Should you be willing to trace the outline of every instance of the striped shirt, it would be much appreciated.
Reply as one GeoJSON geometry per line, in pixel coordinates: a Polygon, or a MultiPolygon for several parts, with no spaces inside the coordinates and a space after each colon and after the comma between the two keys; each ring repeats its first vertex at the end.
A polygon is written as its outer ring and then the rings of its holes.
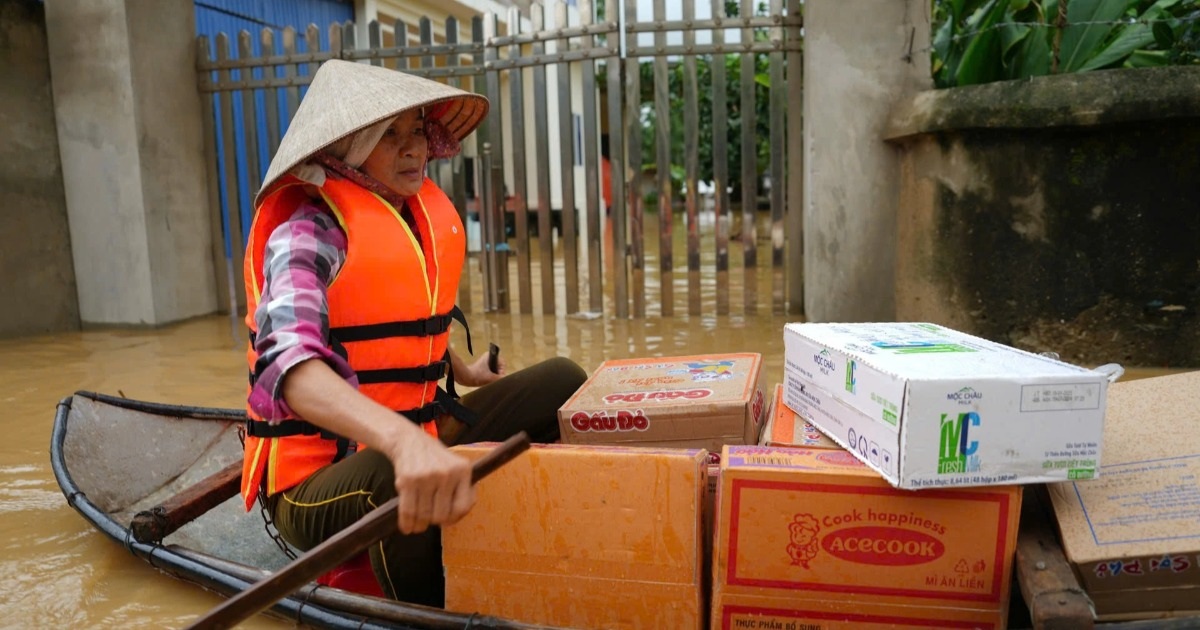
{"type": "Polygon", "coordinates": [[[254,317],[258,332],[255,341],[257,379],[250,391],[248,402],[251,409],[265,420],[274,421],[295,417],[282,397],[282,384],[288,370],[304,361],[315,358],[323,360],[340,376],[357,387],[357,379],[348,362],[330,349],[325,341],[329,338],[329,308],[326,291],[345,261],[348,242],[346,235],[333,217],[319,206],[320,201],[310,201],[301,205],[290,218],[275,229],[268,239],[264,256],[264,285],[254,317]]]}

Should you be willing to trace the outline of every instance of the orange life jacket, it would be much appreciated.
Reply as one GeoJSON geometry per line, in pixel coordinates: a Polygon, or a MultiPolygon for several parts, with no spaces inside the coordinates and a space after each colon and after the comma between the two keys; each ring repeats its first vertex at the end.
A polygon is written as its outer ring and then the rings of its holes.
{"type": "MultiPolygon", "coordinates": [[[[328,290],[330,337],[327,343],[333,351],[346,358],[357,375],[361,393],[421,424],[430,435],[438,435],[434,418],[446,413],[462,417],[469,414],[437,384],[449,372],[448,331],[452,318],[465,323],[455,301],[466,250],[465,230],[452,203],[432,181],[426,178],[418,194],[407,201],[417,231],[416,235],[395,207],[381,197],[345,179],[330,174],[319,192],[346,234],[348,245],[344,263],[328,290]]],[[[241,491],[249,511],[262,484],[268,496],[297,485],[314,472],[345,455],[350,442],[299,419],[269,425],[248,408],[251,422],[247,425],[241,491]]],[[[247,357],[252,383],[258,358],[252,342],[257,331],[254,319],[264,281],[263,273],[266,244],[273,231],[291,217],[307,196],[301,181],[290,177],[258,206],[248,241],[244,270],[251,341],[247,357]]]]}

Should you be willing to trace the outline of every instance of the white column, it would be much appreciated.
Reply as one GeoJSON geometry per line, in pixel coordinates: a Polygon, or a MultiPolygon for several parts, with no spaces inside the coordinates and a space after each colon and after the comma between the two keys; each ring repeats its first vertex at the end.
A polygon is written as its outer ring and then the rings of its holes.
{"type": "Polygon", "coordinates": [[[46,17],[54,102],[81,318],[85,324],[160,324],[213,312],[217,307],[209,222],[200,101],[196,85],[193,4],[147,0],[47,0],[46,17]]]}
{"type": "Polygon", "coordinates": [[[928,46],[930,14],[929,0],[807,0],[804,4],[805,30],[804,59],[804,236],[805,312],[809,321],[887,321],[895,318],[894,276],[896,249],[896,215],[899,191],[899,161],[896,150],[881,140],[892,106],[931,86],[928,46]]]}

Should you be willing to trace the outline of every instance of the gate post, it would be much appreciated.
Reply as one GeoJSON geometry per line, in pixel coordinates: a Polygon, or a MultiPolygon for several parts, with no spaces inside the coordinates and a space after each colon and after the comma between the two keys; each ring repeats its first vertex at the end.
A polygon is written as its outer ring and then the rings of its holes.
{"type": "Polygon", "coordinates": [[[804,304],[808,321],[888,321],[895,318],[896,217],[899,193],[899,157],[896,149],[884,143],[883,134],[893,106],[932,86],[929,58],[930,3],[926,0],[808,0],[804,3],[803,106],[804,134],[804,304]]]}

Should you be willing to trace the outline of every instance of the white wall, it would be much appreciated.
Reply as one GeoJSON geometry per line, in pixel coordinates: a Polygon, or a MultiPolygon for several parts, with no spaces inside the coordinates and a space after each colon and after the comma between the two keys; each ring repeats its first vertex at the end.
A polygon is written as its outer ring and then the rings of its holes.
{"type": "Polygon", "coordinates": [[[194,70],[194,20],[191,3],[144,0],[47,0],[46,19],[54,101],[81,321],[85,324],[160,324],[214,312],[217,306],[210,233],[200,105],[194,70]]]}

